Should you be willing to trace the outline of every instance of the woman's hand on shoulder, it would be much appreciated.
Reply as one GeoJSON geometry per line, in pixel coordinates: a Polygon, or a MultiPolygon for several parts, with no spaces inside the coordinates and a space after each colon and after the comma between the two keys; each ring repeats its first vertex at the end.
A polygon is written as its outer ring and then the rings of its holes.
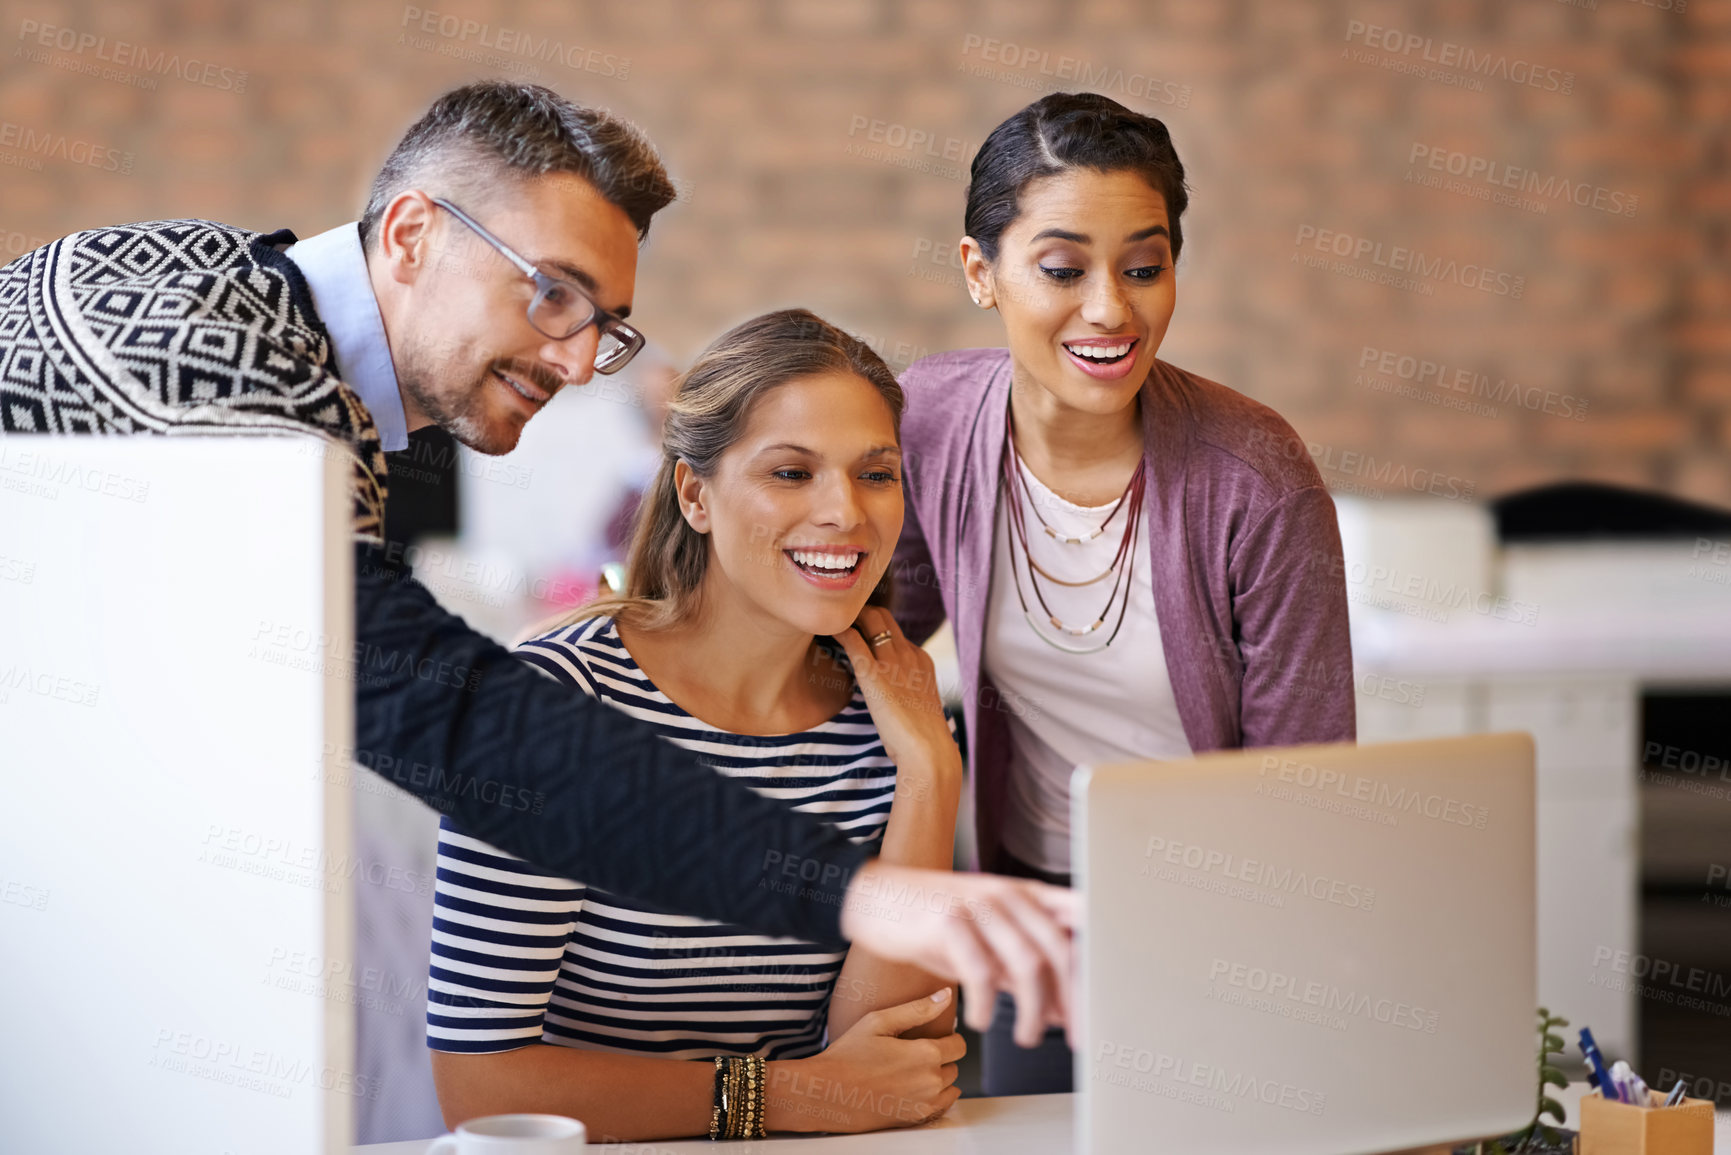
{"type": "Polygon", "coordinates": [[[944,713],[933,660],[925,650],[908,640],[887,608],[866,605],[852,627],[835,635],[845,650],[888,755],[900,770],[960,771],[960,756],[944,713]]]}

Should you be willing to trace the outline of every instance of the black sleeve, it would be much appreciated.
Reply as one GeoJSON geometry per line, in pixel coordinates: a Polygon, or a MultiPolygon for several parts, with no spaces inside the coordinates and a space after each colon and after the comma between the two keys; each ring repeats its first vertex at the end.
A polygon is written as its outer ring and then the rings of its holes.
{"type": "Polygon", "coordinates": [[[828,824],[769,799],[703,765],[688,751],[659,739],[647,725],[551,680],[438,605],[431,593],[377,546],[356,544],[354,677],[356,682],[355,759],[447,815],[465,832],[551,871],[677,913],[729,922],[763,934],[793,936],[834,948],[846,945],[840,930],[841,899],[855,872],[871,854],[828,824]]]}

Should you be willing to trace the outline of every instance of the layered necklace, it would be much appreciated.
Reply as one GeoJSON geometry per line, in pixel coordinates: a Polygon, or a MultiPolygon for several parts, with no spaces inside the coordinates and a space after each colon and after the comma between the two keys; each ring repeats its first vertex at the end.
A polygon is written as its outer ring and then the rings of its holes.
{"type": "Polygon", "coordinates": [[[1114,641],[1127,616],[1135,562],[1135,543],[1139,534],[1146,483],[1146,460],[1140,461],[1134,474],[1099,526],[1074,537],[1060,533],[1045,521],[1021,477],[1021,461],[1015,449],[1012,418],[1006,413],[1002,482],[1008,507],[1010,566],[1019,602],[1030,629],[1051,647],[1070,654],[1100,653],[1114,641]],[[1122,539],[1110,565],[1097,576],[1077,581],[1060,579],[1041,567],[1032,555],[1023,509],[1025,498],[1046,536],[1062,546],[1080,546],[1103,535],[1122,509],[1128,518],[1122,539]],[[1039,585],[1042,577],[1055,585],[1077,588],[1098,584],[1110,575],[1114,582],[1101,610],[1091,624],[1079,627],[1065,623],[1051,610],[1039,585]],[[1116,621],[1102,643],[1081,647],[1063,644],[1044,631],[1031,613],[1017,564],[1018,547],[1035,600],[1053,628],[1070,637],[1085,638],[1099,633],[1116,604],[1116,621]]]}

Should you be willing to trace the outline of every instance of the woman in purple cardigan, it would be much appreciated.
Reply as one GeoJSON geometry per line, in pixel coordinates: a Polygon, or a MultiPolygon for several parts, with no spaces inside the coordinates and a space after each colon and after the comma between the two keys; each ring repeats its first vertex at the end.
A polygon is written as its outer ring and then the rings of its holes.
{"type": "MultiPolygon", "coordinates": [[[[1355,709],[1341,549],[1332,501],[1300,438],[1278,414],[1241,394],[1156,359],[1177,299],[1174,272],[1188,197],[1182,167],[1163,123],[1095,94],[1050,94],[996,127],[973,160],[960,253],[970,296],[1003,319],[1008,347],[938,354],[914,364],[903,377],[906,515],[895,561],[897,615],[909,638],[922,642],[947,618],[954,628],[964,695],[976,868],[1069,883],[1069,777],[1074,765],[1140,758],[1181,758],[1209,750],[1355,739],[1355,709]]],[[[1070,1055],[1057,1031],[1033,1052],[1009,1045],[1012,1003],[1003,995],[982,1050],[987,1095],[1070,1090],[1070,1055]]]]}

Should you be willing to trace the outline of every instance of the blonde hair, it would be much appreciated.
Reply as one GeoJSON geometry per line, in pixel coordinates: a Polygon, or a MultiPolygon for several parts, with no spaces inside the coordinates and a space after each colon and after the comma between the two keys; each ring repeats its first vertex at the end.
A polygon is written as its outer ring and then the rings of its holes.
{"type": "MultiPolygon", "coordinates": [[[[901,388],[883,360],[863,342],[805,309],[788,309],[759,316],[734,327],[711,344],[680,379],[665,419],[660,466],[638,509],[628,556],[624,591],[581,606],[551,628],[560,628],[597,616],[613,616],[638,629],[659,630],[684,622],[694,615],[709,560],[708,542],[683,517],[675,482],[675,467],[682,460],[699,478],[712,478],[724,453],[742,437],[755,402],[774,389],[798,378],[836,372],[854,374],[873,386],[889,406],[898,437],[904,401],[901,388]]],[[[888,604],[890,582],[888,569],[871,598],[878,604],[888,604]]]]}

